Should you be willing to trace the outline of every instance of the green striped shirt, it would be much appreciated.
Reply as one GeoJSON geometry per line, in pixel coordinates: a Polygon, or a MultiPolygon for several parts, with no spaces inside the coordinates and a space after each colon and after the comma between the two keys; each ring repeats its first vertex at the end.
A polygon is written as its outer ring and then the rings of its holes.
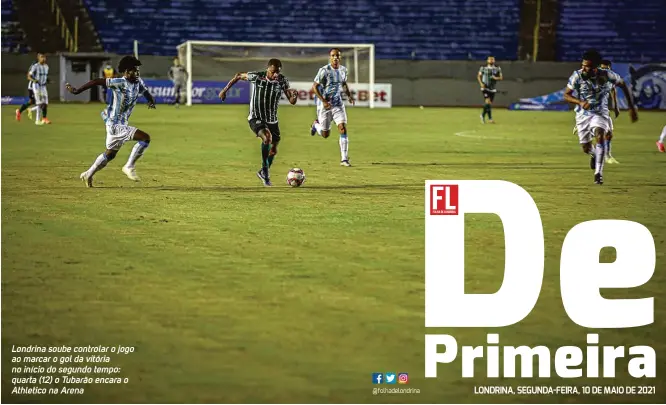
{"type": "Polygon", "coordinates": [[[489,89],[495,89],[496,80],[492,78],[501,76],[501,68],[497,66],[483,66],[478,70],[481,75],[481,80],[484,85],[489,89]]]}
{"type": "Polygon", "coordinates": [[[278,118],[277,111],[282,92],[290,88],[289,80],[280,73],[275,80],[268,80],[266,71],[247,72],[251,88],[250,101],[250,112],[247,119],[258,119],[268,123],[278,123],[278,118]]]}

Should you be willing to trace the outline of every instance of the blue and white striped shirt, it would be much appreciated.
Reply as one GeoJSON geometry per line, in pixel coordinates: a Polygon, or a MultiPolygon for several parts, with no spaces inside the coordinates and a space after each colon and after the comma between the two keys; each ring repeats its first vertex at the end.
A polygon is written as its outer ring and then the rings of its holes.
{"type": "Polygon", "coordinates": [[[127,125],[133,109],[138,99],[147,89],[143,80],[139,78],[136,83],[132,83],[123,77],[118,78],[106,78],[106,86],[112,93],[111,103],[107,107],[105,121],[106,125],[127,125]]]}
{"type": "MultiPolygon", "coordinates": [[[[36,80],[38,84],[43,86],[47,84],[48,75],[49,71],[49,66],[46,64],[34,63],[30,66],[29,73],[31,74],[32,78],[36,80]]],[[[32,88],[32,81],[28,88],[32,88]]]]}
{"type": "Polygon", "coordinates": [[[567,88],[574,90],[577,94],[578,99],[589,102],[590,106],[589,110],[584,110],[581,106],[577,105],[575,109],[576,114],[584,115],[591,114],[609,116],[609,103],[610,93],[614,86],[622,81],[621,77],[616,73],[611,70],[605,69],[598,69],[596,77],[592,78],[584,79],[582,75],[583,71],[580,69],[573,72],[568,81],[567,88]]]}
{"type": "MultiPolygon", "coordinates": [[[[320,68],[314,80],[317,83],[321,85],[320,89],[323,88],[322,95],[332,105],[330,106],[338,107],[343,105],[342,94],[342,85],[347,82],[347,70],[345,66],[340,65],[338,69],[335,69],[329,64],[320,68]]],[[[316,101],[318,106],[321,102],[317,96],[316,101]]]]}

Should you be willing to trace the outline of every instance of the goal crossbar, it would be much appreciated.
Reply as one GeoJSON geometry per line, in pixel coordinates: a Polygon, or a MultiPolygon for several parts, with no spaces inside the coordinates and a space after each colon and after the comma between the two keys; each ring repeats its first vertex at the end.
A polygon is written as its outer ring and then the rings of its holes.
{"type": "Polygon", "coordinates": [[[250,47],[295,48],[301,47],[304,48],[340,48],[353,49],[354,55],[354,78],[358,84],[358,51],[364,49],[368,50],[369,63],[368,82],[368,88],[370,96],[368,102],[368,108],[374,108],[375,68],[375,48],[374,44],[368,43],[285,43],[263,42],[250,42],[216,41],[191,40],[184,42],[177,46],[178,51],[184,50],[186,60],[187,78],[187,105],[192,106],[192,85],[193,81],[192,66],[192,46],[250,47]]]}
{"type": "Polygon", "coordinates": [[[349,44],[323,43],[283,43],[261,42],[244,42],[222,41],[207,41],[194,40],[181,43],[178,48],[189,45],[208,45],[231,46],[260,47],[290,47],[295,48],[299,47],[320,48],[370,48],[374,49],[374,44],[355,43],[349,44]]]}

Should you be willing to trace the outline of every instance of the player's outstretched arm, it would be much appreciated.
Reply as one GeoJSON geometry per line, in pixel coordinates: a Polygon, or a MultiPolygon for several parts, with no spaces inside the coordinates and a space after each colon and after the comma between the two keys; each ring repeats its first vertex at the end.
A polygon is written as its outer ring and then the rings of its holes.
{"type": "Polygon", "coordinates": [[[611,91],[612,100],[613,104],[613,109],[615,114],[615,118],[617,118],[620,114],[619,104],[618,101],[617,96],[617,92],[615,88],[614,87],[611,91]]]}
{"type": "Polygon", "coordinates": [[[345,82],[342,84],[343,90],[348,98],[349,102],[353,105],[355,105],[355,101],[351,92],[346,82],[345,82]]]}
{"type": "Polygon", "coordinates": [[[219,97],[223,102],[226,98],[226,94],[231,87],[236,83],[241,80],[245,80],[246,81],[248,80],[248,76],[247,72],[239,72],[231,79],[225,87],[219,94],[219,97]]]}
{"type": "Polygon", "coordinates": [[[477,80],[481,88],[481,89],[485,88],[485,85],[482,80],[482,73],[480,70],[477,75],[477,80]]]}
{"type": "Polygon", "coordinates": [[[156,108],[155,101],[151,93],[146,89],[143,93],[143,95],[146,99],[148,101],[148,105],[149,109],[154,109],[156,108]]]}
{"type": "Polygon", "coordinates": [[[627,85],[626,85],[625,81],[621,79],[617,81],[616,85],[621,88],[627,99],[631,121],[635,123],[638,119],[637,109],[634,103],[633,97],[631,92],[627,85]]]}
{"type": "Polygon", "coordinates": [[[86,83],[82,86],[80,88],[76,88],[72,87],[69,83],[66,84],[66,88],[70,93],[75,94],[79,94],[95,86],[105,86],[106,84],[106,79],[102,78],[98,78],[90,81],[86,83]]]}
{"type": "Polygon", "coordinates": [[[287,97],[290,104],[294,105],[297,103],[298,95],[298,91],[294,89],[287,88],[283,89],[284,93],[287,97]]]}

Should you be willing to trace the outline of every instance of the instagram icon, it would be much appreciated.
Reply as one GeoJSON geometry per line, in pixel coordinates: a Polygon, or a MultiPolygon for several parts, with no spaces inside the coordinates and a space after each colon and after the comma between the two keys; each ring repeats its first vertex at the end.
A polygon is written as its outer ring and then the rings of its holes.
{"type": "Polygon", "coordinates": [[[398,376],[398,383],[401,384],[407,384],[409,380],[408,373],[399,373],[398,376]]]}

